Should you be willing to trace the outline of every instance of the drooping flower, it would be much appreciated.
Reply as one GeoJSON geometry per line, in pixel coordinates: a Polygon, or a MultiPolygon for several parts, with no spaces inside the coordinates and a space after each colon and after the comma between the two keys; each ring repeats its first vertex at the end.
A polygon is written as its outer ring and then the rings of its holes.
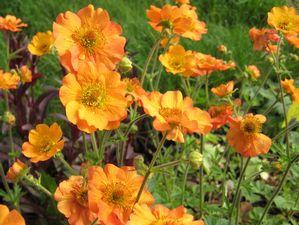
{"type": "Polygon", "coordinates": [[[28,49],[31,54],[33,55],[42,56],[46,54],[50,53],[52,47],[54,42],[54,38],[52,32],[50,31],[46,31],[48,32],[39,32],[33,36],[32,40],[31,41],[28,45],[28,49]]]}
{"type": "Polygon", "coordinates": [[[160,55],[159,59],[163,66],[165,66],[167,72],[169,72],[175,75],[176,74],[182,74],[186,76],[188,76],[191,72],[192,74],[192,68],[195,67],[195,62],[194,57],[192,51],[185,51],[184,47],[180,45],[176,45],[174,46],[170,46],[169,50],[164,54],[160,55]]]}
{"type": "Polygon", "coordinates": [[[254,51],[266,51],[272,53],[277,51],[277,46],[272,44],[273,43],[271,42],[276,43],[280,40],[279,36],[275,30],[273,29],[261,28],[263,29],[258,29],[254,27],[250,29],[249,34],[250,37],[253,42],[253,47],[254,51]]]}
{"type": "Polygon", "coordinates": [[[213,126],[213,129],[218,129],[229,122],[229,118],[231,117],[233,113],[233,109],[231,105],[223,104],[224,105],[212,106],[210,107],[208,111],[211,117],[211,121],[213,126]]]}
{"type": "Polygon", "coordinates": [[[296,11],[296,8],[292,7],[283,6],[281,7],[273,7],[269,13],[268,11],[268,24],[273,27],[277,30],[282,32],[284,34],[295,34],[299,33],[299,16],[296,11]]]}
{"type": "Polygon", "coordinates": [[[180,206],[176,208],[171,210],[162,205],[157,205],[152,208],[146,205],[136,205],[128,223],[128,225],[204,225],[204,222],[201,220],[194,220],[194,217],[190,214],[188,214],[186,209],[182,206],[180,206]]]}
{"type": "Polygon", "coordinates": [[[212,88],[211,91],[217,96],[221,98],[225,97],[229,95],[233,92],[234,86],[234,82],[232,81],[227,82],[229,83],[223,84],[222,84],[217,87],[212,88]]]}
{"type": "Polygon", "coordinates": [[[295,35],[285,35],[286,40],[292,45],[296,48],[299,48],[299,33],[295,35]]]}
{"type": "Polygon", "coordinates": [[[98,129],[101,130],[114,129],[115,126],[110,127],[113,124],[119,125],[120,121],[126,117],[127,113],[126,109],[127,105],[127,101],[125,97],[126,91],[126,84],[120,80],[120,75],[115,72],[109,71],[101,65],[95,65],[91,63],[86,64],[81,64],[78,70],[78,73],[74,74],[70,73],[63,78],[62,85],[59,92],[60,99],[66,110],[66,116],[71,123],[76,124],[79,129],[86,132],[91,133],[98,129]]]}
{"type": "Polygon", "coordinates": [[[212,56],[197,52],[198,53],[194,53],[194,55],[196,62],[196,66],[193,70],[193,74],[190,76],[195,76],[193,77],[199,76],[208,75],[216,71],[224,71],[235,67],[235,63],[233,62],[226,62],[222,60],[216,58],[212,56]]]}
{"type": "MultiPolygon", "coordinates": [[[[144,178],[138,175],[136,171],[133,167],[117,167],[111,164],[106,164],[105,168],[97,167],[91,167],[88,173],[89,197],[89,207],[92,212],[95,213],[98,218],[100,223],[107,225],[125,225],[128,220],[135,202],[137,195],[144,178]]],[[[142,194],[139,203],[149,205],[153,204],[154,200],[153,196],[145,189],[142,194]]]]}
{"type": "Polygon", "coordinates": [[[108,12],[100,8],[94,9],[94,5],[88,5],[88,6],[79,10],[76,14],[72,12],[68,11],[59,15],[53,25],[54,45],[57,49],[63,66],[70,71],[77,71],[79,65],[81,61],[91,61],[95,63],[103,63],[108,69],[114,69],[116,65],[124,56],[124,48],[126,40],[124,37],[120,36],[122,32],[122,28],[117,24],[110,20],[108,12]]]}
{"type": "Polygon", "coordinates": [[[153,125],[155,129],[162,132],[167,134],[166,139],[180,142],[184,142],[184,134],[191,133],[207,134],[212,128],[211,119],[207,112],[203,111],[196,107],[193,107],[193,103],[191,98],[187,97],[183,98],[181,91],[169,91],[164,94],[162,94],[156,91],[152,91],[148,96],[142,96],[142,103],[145,113],[155,118],[153,125]]]}
{"type": "Polygon", "coordinates": [[[20,77],[17,74],[13,73],[13,74],[9,72],[5,72],[2,70],[0,70],[0,91],[1,89],[3,90],[16,89],[20,81],[20,77]]]}
{"type": "Polygon", "coordinates": [[[17,160],[17,161],[13,163],[13,164],[9,169],[6,175],[6,178],[13,182],[17,180],[19,176],[22,172],[23,171],[27,168],[27,165],[18,159],[17,160]]]}
{"type": "Polygon", "coordinates": [[[36,163],[40,161],[45,161],[49,159],[57,153],[57,152],[62,150],[64,146],[64,140],[62,140],[62,135],[63,135],[62,131],[60,127],[56,122],[49,127],[49,126],[45,124],[38,124],[35,129],[30,130],[28,139],[30,140],[22,145],[22,152],[26,157],[30,158],[30,162],[36,163]]]}
{"type": "Polygon", "coordinates": [[[0,30],[5,30],[13,32],[17,32],[22,30],[20,29],[23,27],[27,27],[27,24],[23,23],[22,23],[21,19],[17,18],[14,16],[10,15],[6,15],[5,17],[0,16],[0,30]]]}
{"type": "Polygon", "coordinates": [[[24,83],[30,83],[32,80],[32,73],[30,69],[25,65],[24,65],[20,67],[19,71],[20,73],[19,72],[21,79],[21,81],[24,83]]]}
{"type": "Polygon", "coordinates": [[[172,6],[167,4],[161,8],[156,7],[152,5],[148,11],[147,9],[147,16],[150,20],[149,24],[156,30],[160,32],[163,30],[167,30],[169,33],[173,33],[177,35],[195,40],[200,40],[203,34],[208,33],[204,22],[198,20],[198,17],[196,13],[196,8],[186,4],[181,5],[180,7],[176,6],[172,6]]]}
{"type": "Polygon", "coordinates": [[[16,210],[9,211],[8,207],[5,205],[0,204],[0,225],[25,225],[25,221],[21,214],[16,210]]]}
{"type": "Polygon", "coordinates": [[[123,81],[125,82],[126,86],[126,97],[128,101],[129,105],[130,105],[134,102],[132,101],[137,101],[139,102],[141,98],[141,96],[146,95],[147,93],[140,85],[140,83],[138,79],[136,78],[124,78],[123,81]]]}
{"type": "Polygon", "coordinates": [[[288,94],[293,94],[293,92],[294,92],[296,88],[294,84],[294,79],[285,79],[281,81],[281,83],[283,87],[288,94]]]}
{"type": "Polygon", "coordinates": [[[262,115],[254,115],[250,113],[245,115],[244,117],[233,118],[230,122],[230,128],[227,134],[227,139],[229,144],[240,154],[245,157],[254,157],[260,154],[264,154],[268,152],[270,148],[272,143],[271,139],[267,136],[261,133],[262,129],[262,124],[266,122],[266,117],[262,115]]]}
{"type": "Polygon", "coordinates": [[[254,79],[256,79],[260,77],[260,70],[254,65],[248,65],[245,70],[246,70],[247,74],[248,72],[250,76],[254,79]]]}
{"type": "Polygon", "coordinates": [[[70,225],[90,225],[96,218],[94,214],[89,210],[88,191],[88,187],[87,180],[81,176],[72,176],[67,180],[61,182],[54,195],[55,200],[58,202],[57,207],[60,212],[67,218],[70,225]]]}

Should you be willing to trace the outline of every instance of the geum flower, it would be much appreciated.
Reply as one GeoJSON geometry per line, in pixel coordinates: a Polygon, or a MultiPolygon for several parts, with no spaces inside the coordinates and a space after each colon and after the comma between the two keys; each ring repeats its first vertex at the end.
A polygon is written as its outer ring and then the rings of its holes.
{"type": "Polygon", "coordinates": [[[295,35],[299,33],[299,16],[296,11],[296,8],[292,7],[283,6],[281,7],[273,7],[269,13],[268,11],[268,24],[273,27],[277,30],[282,32],[285,35],[295,35]]]}
{"type": "Polygon", "coordinates": [[[178,91],[169,91],[164,94],[162,94],[156,91],[152,91],[148,96],[142,96],[142,103],[145,113],[155,118],[153,124],[154,128],[159,131],[163,132],[165,134],[167,131],[166,138],[170,140],[176,141],[181,143],[184,142],[184,134],[191,133],[206,134],[212,129],[211,119],[208,113],[196,107],[193,107],[193,103],[191,98],[187,97],[183,98],[182,92],[178,91]]]}
{"type": "Polygon", "coordinates": [[[128,223],[128,225],[204,225],[204,222],[201,220],[194,220],[194,217],[190,214],[188,214],[186,209],[182,206],[180,206],[176,208],[171,210],[162,205],[155,205],[154,207],[150,208],[149,206],[145,205],[136,205],[128,223]]]}
{"type": "Polygon", "coordinates": [[[272,44],[272,42],[276,43],[280,40],[279,36],[275,30],[273,29],[261,28],[263,29],[258,29],[254,27],[250,29],[249,34],[250,37],[253,42],[253,50],[256,51],[266,51],[270,53],[272,52],[272,53],[277,51],[277,46],[272,44]]]}
{"type": "Polygon", "coordinates": [[[234,90],[233,91],[234,87],[234,82],[232,81],[227,82],[229,83],[218,85],[220,86],[214,87],[211,89],[212,93],[213,93],[217,96],[221,98],[225,97],[231,94],[234,90]]]}
{"type": "Polygon", "coordinates": [[[9,169],[6,175],[6,178],[13,182],[17,180],[21,174],[27,167],[27,165],[18,159],[17,159],[9,169]]]}
{"type": "Polygon", "coordinates": [[[124,48],[126,40],[124,37],[120,36],[122,32],[122,28],[117,24],[111,21],[110,20],[108,12],[100,8],[94,9],[93,5],[89,5],[86,7],[81,9],[76,14],[72,12],[68,11],[59,15],[53,25],[54,45],[58,51],[62,65],[68,70],[73,72],[78,70],[78,67],[81,61],[91,61],[97,63],[102,62],[108,69],[114,69],[116,65],[124,56],[124,48]]]}
{"type": "Polygon", "coordinates": [[[28,67],[27,65],[24,65],[20,67],[19,72],[21,79],[22,82],[25,83],[30,83],[32,80],[32,72],[28,67]]]}
{"type": "Polygon", "coordinates": [[[250,76],[254,79],[256,79],[260,77],[260,70],[254,65],[248,65],[245,69],[247,73],[249,73],[250,76]]]}
{"type": "Polygon", "coordinates": [[[233,113],[233,109],[231,105],[222,104],[224,105],[212,106],[210,107],[208,111],[211,117],[211,121],[213,126],[213,129],[218,129],[229,122],[231,117],[233,113]]]}
{"type": "Polygon", "coordinates": [[[36,163],[40,161],[45,161],[49,159],[57,153],[57,152],[62,150],[64,146],[64,140],[61,139],[63,134],[61,129],[57,123],[53,123],[50,127],[45,124],[38,124],[35,129],[30,130],[29,135],[29,141],[22,144],[22,152],[26,157],[30,158],[30,162],[36,163]]]}
{"type": "Polygon", "coordinates": [[[232,118],[230,122],[230,128],[227,134],[227,139],[230,146],[231,146],[239,153],[244,157],[254,157],[260,154],[264,154],[268,152],[271,146],[272,142],[270,138],[265,135],[261,133],[262,129],[262,124],[266,122],[266,117],[262,115],[255,115],[251,114],[247,114],[243,117],[232,118]]]}
{"type": "Polygon", "coordinates": [[[171,73],[175,75],[177,74],[181,74],[188,77],[192,73],[192,69],[195,67],[195,63],[194,56],[192,52],[193,51],[185,51],[184,47],[180,45],[176,45],[174,46],[170,46],[168,51],[166,53],[159,56],[159,59],[162,64],[166,69],[166,71],[171,73]]]}
{"type": "Polygon", "coordinates": [[[128,105],[130,105],[135,101],[139,103],[140,102],[141,96],[146,95],[147,93],[140,85],[140,83],[138,79],[136,78],[124,78],[123,81],[126,85],[126,96],[128,103],[128,105]]]}
{"type": "MultiPolygon", "coordinates": [[[[125,225],[129,219],[132,210],[139,190],[144,178],[138,175],[136,171],[133,167],[117,167],[111,164],[106,164],[105,168],[97,167],[91,167],[88,172],[88,182],[89,190],[88,194],[90,211],[96,214],[99,223],[107,225],[125,225]]],[[[140,204],[152,205],[154,201],[153,196],[145,188],[139,201],[140,204]]]]}
{"type": "Polygon", "coordinates": [[[296,88],[295,84],[294,86],[294,79],[284,79],[286,80],[282,80],[281,83],[286,92],[290,95],[293,101],[294,102],[298,103],[299,101],[299,88],[296,88]]]}
{"type": "Polygon", "coordinates": [[[127,101],[125,97],[126,91],[126,84],[120,80],[120,75],[115,72],[109,71],[101,65],[95,65],[91,63],[87,63],[85,64],[81,64],[76,74],[70,73],[63,78],[61,87],[59,93],[60,99],[66,110],[66,115],[69,121],[77,126],[80,130],[91,133],[97,130],[107,130],[114,129],[120,125],[120,121],[127,117],[127,101]]]}
{"type": "Polygon", "coordinates": [[[203,34],[208,33],[204,22],[198,20],[198,17],[196,13],[196,8],[189,5],[184,4],[179,7],[177,6],[172,6],[167,4],[161,8],[152,5],[148,11],[147,9],[147,16],[150,21],[149,24],[156,30],[160,32],[166,29],[168,32],[176,34],[183,37],[189,38],[193,40],[200,40],[202,35],[203,34]]]}
{"type": "Polygon", "coordinates": [[[61,182],[55,192],[54,197],[57,202],[58,202],[57,207],[60,212],[67,218],[70,225],[90,225],[96,218],[94,214],[89,210],[88,191],[88,185],[87,180],[81,176],[72,176],[67,180],[61,182]]]}
{"type": "Polygon", "coordinates": [[[21,214],[17,211],[15,210],[9,211],[8,207],[4,205],[0,204],[0,225],[25,225],[25,221],[21,214]]]}
{"type": "Polygon", "coordinates": [[[33,55],[42,56],[46,54],[50,53],[52,47],[54,43],[54,39],[53,35],[51,31],[46,31],[48,32],[39,32],[33,36],[32,40],[31,41],[28,45],[28,49],[31,54],[33,55]]]}
{"type": "Polygon", "coordinates": [[[21,19],[17,18],[14,16],[10,15],[6,15],[5,17],[0,16],[0,30],[5,30],[13,32],[17,32],[22,30],[20,29],[23,27],[27,27],[27,24],[23,23],[22,23],[21,19]]]}
{"type": "Polygon", "coordinates": [[[15,73],[5,72],[2,70],[0,70],[0,90],[3,90],[16,89],[20,82],[20,77],[15,73]]]}

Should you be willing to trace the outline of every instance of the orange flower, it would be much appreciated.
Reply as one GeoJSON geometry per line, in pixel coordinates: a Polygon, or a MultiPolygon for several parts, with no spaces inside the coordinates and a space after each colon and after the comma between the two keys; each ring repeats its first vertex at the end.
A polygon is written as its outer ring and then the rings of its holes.
{"type": "Polygon", "coordinates": [[[18,159],[17,160],[17,161],[13,163],[13,164],[9,169],[7,173],[6,178],[12,181],[16,181],[18,178],[21,172],[24,171],[27,167],[27,165],[23,163],[23,162],[18,159]]]}
{"type": "MultiPolygon", "coordinates": [[[[125,225],[129,218],[139,190],[144,178],[138,175],[136,171],[133,167],[124,167],[120,168],[108,163],[103,169],[100,167],[91,167],[88,174],[89,196],[88,194],[90,210],[96,214],[99,220],[98,223],[109,225],[125,225]]],[[[153,197],[145,188],[138,203],[151,205],[154,201],[153,197]]]]}
{"type": "Polygon", "coordinates": [[[27,24],[23,23],[22,23],[21,19],[19,19],[14,16],[10,15],[6,15],[5,17],[1,17],[0,15],[0,30],[5,30],[15,32],[21,31],[22,26],[23,27],[27,27],[27,24]]]}
{"type": "Polygon", "coordinates": [[[0,225],[25,225],[25,221],[21,214],[17,211],[15,210],[9,211],[8,207],[4,205],[0,204],[0,225]]]}
{"type": "Polygon", "coordinates": [[[30,158],[30,161],[34,163],[41,161],[45,161],[49,159],[53,156],[59,151],[63,149],[64,145],[64,141],[61,139],[63,134],[61,129],[57,123],[53,123],[50,127],[45,124],[38,124],[35,129],[30,130],[29,135],[29,141],[24,143],[22,147],[22,152],[26,157],[30,158]]]}
{"type": "Polygon", "coordinates": [[[119,121],[125,118],[127,114],[126,108],[127,106],[127,101],[125,97],[126,91],[126,84],[120,80],[120,76],[117,72],[108,71],[100,65],[94,65],[90,63],[86,64],[81,64],[76,75],[71,73],[67,75],[63,78],[62,85],[59,92],[60,99],[66,110],[66,114],[68,119],[71,123],[76,124],[79,129],[86,132],[91,133],[97,130],[112,129],[109,125],[117,123],[119,126],[119,121]]]}
{"type": "Polygon", "coordinates": [[[299,88],[296,88],[292,94],[291,96],[294,103],[299,103],[299,88]]]}
{"type": "Polygon", "coordinates": [[[226,96],[231,94],[233,92],[234,86],[234,82],[232,81],[227,82],[229,83],[223,84],[222,84],[217,87],[212,88],[211,91],[217,96],[221,98],[226,97],[226,96]]]}
{"type": "Polygon", "coordinates": [[[233,113],[233,109],[231,105],[227,105],[223,104],[224,105],[215,106],[211,106],[208,111],[211,117],[211,121],[213,126],[213,129],[218,129],[220,128],[227,123],[228,123],[229,119],[233,113]]]}
{"type": "Polygon", "coordinates": [[[195,62],[194,57],[192,51],[185,51],[184,47],[180,45],[175,45],[177,46],[170,46],[169,51],[164,54],[159,56],[159,59],[162,64],[162,65],[166,67],[166,71],[171,73],[175,75],[179,73],[188,76],[189,73],[190,75],[190,70],[195,66],[195,62]]]}
{"type": "Polygon", "coordinates": [[[58,202],[57,207],[60,212],[65,215],[68,220],[69,224],[74,225],[90,225],[96,218],[94,214],[90,212],[89,208],[88,193],[88,185],[86,180],[81,176],[71,176],[68,180],[61,182],[54,195],[55,200],[58,202]]]}
{"type": "Polygon", "coordinates": [[[299,33],[299,16],[296,11],[296,8],[292,7],[283,6],[281,7],[273,7],[269,13],[268,11],[268,24],[273,27],[277,30],[282,32],[284,34],[295,34],[299,33]]]}
{"type": "Polygon", "coordinates": [[[175,36],[173,37],[169,40],[170,39],[166,37],[162,39],[160,43],[163,48],[165,48],[167,45],[169,41],[169,44],[173,45],[177,45],[179,43],[180,39],[180,38],[179,36],[175,36]]]}
{"type": "Polygon", "coordinates": [[[138,79],[136,78],[124,78],[123,81],[125,82],[126,86],[126,97],[130,106],[133,102],[134,101],[139,101],[141,97],[142,96],[147,94],[145,90],[140,86],[140,83],[138,79]]]}
{"type": "Polygon", "coordinates": [[[28,45],[28,49],[31,54],[34,55],[41,56],[50,53],[51,50],[54,42],[54,38],[52,32],[50,31],[46,31],[48,32],[39,32],[35,35],[33,37],[31,41],[28,45]]]}
{"type": "Polygon", "coordinates": [[[294,84],[294,80],[292,79],[284,79],[286,80],[282,80],[281,83],[283,87],[287,93],[292,95],[294,92],[296,88],[294,84]]]}
{"type": "Polygon", "coordinates": [[[24,65],[23,66],[22,65],[20,69],[20,73],[21,81],[24,83],[30,83],[32,80],[32,73],[30,69],[25,65],[24,65]]]}
{"type": "Polygon", "coordinates": [[[256,79],[260,77],[260,72],[258,68],[254,65],[248,65],[245,70],[248,72],[253,79],[256,79]]]}
{"type": "Polygon", "coordinates": [[[9,72],[5,72],[2,70],[0,70],[0,91],[1,89],[3,90],[16,89],[20,81],[20,77],[16,74],[15,73],[13,74],[9,72]]]}
{"type": "Polygon", "coordinates": [[[205,27],[205,23],[198,20],[198,17],[196,13],[196,8],[185,4],[181,5],[180,7],[176,6],[172,6],[167,4],[163,8],[159,8],[152,5],[148,11],[147,9],[147,16],[150,20],[149,24],[156,30],[160,32],[164,29],[170,32],[178,35],[184,37],[189,38],[193,40],[200,40],[202,35],[203,34],[207,33],[207,29],[205,27]]]}
{"type": "Polygon", "coordinates": [[[277,48],[277,46],[276,45],[272,45],[271,42],[278,42],[280,38],[276,31],[272,29],[265,29],[267,28],[258,29],[254,27],[250,29],[249,34],[250,37],[253,42],[254,45],[253,46],[254,51],[266,51],[271,53],[272,52],[276,52],[277,48]]]}
{"type": "Polygon", "coordinates": [[[117,63],[123,58],[124,54],[125,38],[120,36],[122,32],[122,30],[120,26],[110,20],[108,12],[100,8],[94,9],[93,5],[88,5],[88,6],[78,11],[77,14],[69,11],[59,15],[53,25],[54,45],[57,49],[63,66],[70,71],[77,71],[80,61],[91,61],[97,63],[99,62],[104,64],[107,68],[114,69],[117,63]]]}
{"type": "Polygon", "coordinates": [[[247,114],[243,117],[233,118],[230,123],[230,128],[227,134],[227,139],[229,144],[240,154],[245,157],[252,157],[256,156],[260,154],[264,154],[268,152],[271,146],[272,142],[270,138],[265,135],[261,133],[262,128],[262,124],[266,122],[266,117],[262,115],[247,114]]]}
{"type": "Polygon", "coordinates": [[[189,4],[190,2],[190,0],[175,0],[176,3],[181,4],[189,4]]]}
{"type": "Polygon", "coordinates": [[[292,45],[296,48],[299,48],[299,39],[298,34],[294,35],[285,35],[286,40],[292,45]]]}
{"type": "Polygon", "coordinates": [[[197,76],[208,75],[216,71],[224,71],[235,67],[235,63],[233,62],[229,62],[227,63],[222,60],[214,58],[213,56],[200,53],[194,53],[194,55],[196,62],[196,66],[193,70],[193,74],[191,76],[195,77],[197,76]]]}
{"type": "Polygon", "coordinates": [[[193,107],[193,103],[191,98],[187,97],[183,98],[181,91],[169,91],[164,94],[162,94],[156,91],[154,91],[148,95],[150,96],[142,96],[142,102],[145,113],[155,118],[153,125],[155,129],[164,133],[167,132],[167,139],[170,140],[176,141],[181,143],[184,142],[184,134],[189,133],[195,133],[206,134],[212,129],[211,119],[208,113],[199,109],[200,108],[193,107]]]}
{"type": "Polygon", "coordinates": [[[152,208],[146,205],[136,205],[128,223],[128,225],[171,225],[204,225],[204,222],[201,220],[194,220],[193,216],[190,214],[188,214],[186,209],[182,206],[180,206],[172,210],[169,209],[162,205],[157,205],[152,208]]]}

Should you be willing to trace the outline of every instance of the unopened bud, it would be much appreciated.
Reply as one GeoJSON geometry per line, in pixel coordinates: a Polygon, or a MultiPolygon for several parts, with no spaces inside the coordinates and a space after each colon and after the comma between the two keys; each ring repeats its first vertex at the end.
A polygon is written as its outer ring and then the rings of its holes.
{"type": "Polygon", "coordinates": [[[124,57],[123,58],[118,65],[118,70],[122,73],[126,73],[132,70],[133,67],[132,64],[131,60],[127,57],[126,56],[124,57]]]}
{"type": "Polygon", "coordinates": [[[293,58],[293,60],[298,62],[299,60],[299,56],[296,54],[290,53],[289,55],[292,60],[293,58]]]}
{"type": "Polygon", "coordinates": [[[226,46],[222,44],[218,46],[217,49],[219,52],[226,54],[228,51],[226,46]]]}
{"type": "Polygon", "coordinates": [[[135,168],[138,173],[139,174],[144,176],[147,170],[148,170],[148,166],[144,163],[144,159],[142,155],[137,155],[134,159],[134,164],[135,168]]]}
{"type": "Polygon", "coordinates": [[[274,60],[272,56],[268,55],[266,58],[267,61],[273,64],[274,62],[274,60]]]}
{"type": "Polygon", "coordinates": [[[9,111],[6,111],[3,116],[2,118],[4,122],[8,123],[10,125],[14,125],[16,121],[16,119],[14,115],[9,111]]]}
{"type": "Polygon", "coordinates": [[[189,156],[190,163],[193,168],[195,169],[199,169],[201,166],[203,162],[203,157],[201,153],[197,151],[192,151],[189,156]]]}

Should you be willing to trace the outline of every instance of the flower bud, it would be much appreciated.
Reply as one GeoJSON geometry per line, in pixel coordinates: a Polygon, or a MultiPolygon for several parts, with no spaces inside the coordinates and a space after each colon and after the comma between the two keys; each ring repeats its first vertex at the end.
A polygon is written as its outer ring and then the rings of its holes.
{"type": "Polygon", "coordinates": [[[148,166],[144,163],[144,159],[142,155],[137,155],[134,159],[134,166],[136,170],[138,173],[139,174],[144,176],[148,168],[148,166]]]}
{"type": "Polygon", "coordinates": [[[203,157],[201,153],[197,151],[193,151],[189,154],[189,158],[191,166],[195,169],[199,169],[201,166],[203,162],[203,157]]]}
{"type": "Polygon", "coordinates": [[[126,73],[132,70],[133,66],[132,68],[132,63],[130,59],[129,58],[125,56],[124,58],[123,56],[123,58],[118,65],[118,68],[119,72],[124,73],[126,73]]]}
{"type": "Polygon", "coordinates": [[[20,178],[20,175],[21,177],[23,170],[24,172],[26,168],[27,170],[27,165],[23,163],[23,162],[18,159],[17,160],[14,164],[13,162],[13,164],[9,169],[7,173],[6,178],[13,182],[20,178]]]}
{"type": "Polygon", "coordinates": [[[3,116],[2,119],[3,121],[10,125],[14,125],[16,120],[15,116],[9,111],[6,111],[3,116]]]}
{"type": "Polygon", "coordinates": [[[218,46],[217,49],[220,53],[222,53],[226,54],[228,51],[226,46],[222,44],[218,46]]]}

